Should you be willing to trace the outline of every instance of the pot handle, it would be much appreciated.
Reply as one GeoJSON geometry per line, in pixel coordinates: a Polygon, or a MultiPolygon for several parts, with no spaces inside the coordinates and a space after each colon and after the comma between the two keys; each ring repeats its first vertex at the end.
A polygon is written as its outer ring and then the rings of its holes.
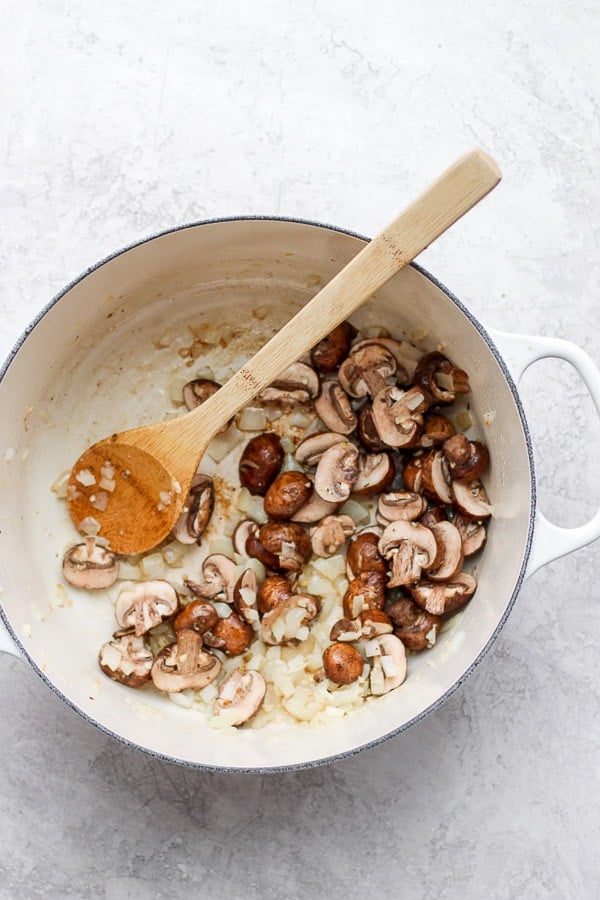
{"type": "MultiPolygon", "coordinates": [[[[519,335],[490,329],[489,333],[498,346],[514,380],[518,384],[527,368],[533,363],[543,358],[556,358],[565,360],[573,366],[585,384],[600,416],[600,371],[588,354],[574,343],[562,339],[538,336],[519,335]]],[[[535,516],[533,541],[525,577],[529,577],[545,564],[585,546],[600,537],[600,510],[584,525],[568,528],[558,526],[551,522],[537,509],[535,516]]]]}

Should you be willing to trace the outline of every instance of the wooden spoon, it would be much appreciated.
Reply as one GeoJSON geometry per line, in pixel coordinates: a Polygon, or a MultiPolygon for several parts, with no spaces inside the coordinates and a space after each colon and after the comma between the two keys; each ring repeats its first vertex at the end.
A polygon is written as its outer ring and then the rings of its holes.
{"type": "Polygon", "coordinates": [[[228,420],[358,307],[497,185],[502,176],[493,160],[479,149],[460,158],[377,237],[371,241],[256,354],[211,397],[193,411],[175,419],[118,433],[98,442],[83,453],[72,469],[68,487],[69,513],[78,528],[88,516],[100,523],[99,535],[107,539],[113,552],[132,555],[155,547],[168,535],[181,513],[192,479],[208,444],[228,420]],[[116,483],[104,511],[91,504],[105,469],[116,483]]]}

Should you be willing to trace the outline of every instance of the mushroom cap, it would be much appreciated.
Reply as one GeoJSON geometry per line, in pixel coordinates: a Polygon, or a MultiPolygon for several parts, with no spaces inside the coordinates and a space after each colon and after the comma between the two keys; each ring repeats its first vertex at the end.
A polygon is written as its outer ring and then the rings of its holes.
{"type": "Polygon", "coordinates": [[[349,396],[357,398],[376,393],[386,385],[386,379],[396,373],[396,360],[392,353],[380,342],[373,340],[359,343],[354,345],[348,357],[344,360],[339,369],[338,376],[341,385],[349,396]]]}
{"type": "Polygon", "coordinates": [[[200,690],[209,684],[217,677],[221,668],[221,662],[215,655],[202,649],[198,652],[193,671],[184,675],[178,671],[178,652],[177,643],[174,642],[163,648],[156,656],[151,671],[152,681],[157,689],[169,693],[177,693],[189,688],[200,690]]]}
{"type": "Polygon", "coordinates": [[[387,613],[382,610],[373,609],[371,610],[363,610],[359,616],[359,621],[361,625],[361,636],[365,639],[370,639],[385,634],[394,632],[392,622],[387,613]]]}
{"type": "Polygon", "coordinates": [[[182,391],[182,397],[187,409],[191,411],[200,405],[217,392],[220,388],[221,384],[213,380],[204,378],[198,378],[190,381],[185,384],[182,391]]]}
{"type": "Polygon", "coordinates": [[[434,412],[428,411],[424,417],[423,431],[419,439],[419,446],[426,448],[440,445],[455,434],[455,428],[451,420],[446,416],[438,412],[434,412]]]}
{"type": "Polygon", "coordinates": [[[456,508],[461,515],[468,519],[481,520],[487,518],[492,515],[493,509],[491,505],[482,482],[478,479],[464,481],[460,480],[453,480],[451,484],[451,494],[456,508]]]}
{"type": "Polygon", "coordinates": [[[400,686],[406,678],[407,670],[406,652],[402,641],[393,634],[385,634],[373,639],[379,644],[379,655],[373,657],[370,679],[371,691],[374,695],[382,695],[400,686]],[[389,662],[383,662],[386,657],[389,662]]]}
{"type": "Polygon", "coordinates": [[[419,580],[422,569],[432,568],[437,564],[438,546],[433,533],[430,529],[417,523],[400,520],[389,523],[384,530],[379,543],[379,550],[382,555],[392,560],[392,575],[388,583],[389,587],[408,585],[419,580]]]}
{"type": "Polygon", "coordinates": [[[419,388],[410,388],[407,392],[393,385],[379,391],[373,399],[372,404],[373,423],[381,440],[390,447],[406,447],[414,441],[421,428],[423,420],[422,413],[430,406],[431,398],[427,393],[419,388]]]}
{"type": "Polygon", "coordinates": [[[487,532],[485,526],[482,522],[469,519],[457,512],[452,519],[453,523],[458,530],[461,536],[463,545],[463,552],[465,557],[472,555],[480,550],[485,543],[487,536],[487,532]]]}
{"type": "Polygon", "coordinates": [[[123,629],[134,629],[136,636],[141,636],[176,612],[179,604],[179,598],[173,586],[167,581],[160,579],[134,583],[121,590],[116,601],[115,614],[118,625],[123,629]]]}
{"type": "Polygon", "coordinates": [[[394,356],[396,363],[396,381],[400,384],[409,384],[412,378],[418,362],[422,356],[422,352],[408,341],[395,339],[387,337],[378,337],[376,338],[366,338],[359,341],[353,345],[353,349],[358,350],[370,344],[375,343],[384,347],[394,356]]]}
{"type": "Polygon", "coordinates": [[[117,556],[107,548],[98,543],[92,537],[71,547],[64,554],[62,566],[63,576],[68,583],[76,587],[91,590],[103,589],[109,587],[116,581],[119,571],[119,562],[117,556]]]}
{"type": "Polygon", "coordinates": [[[257,711],[263,702],[266,691],[266,684],[262,675],[254,670],[249,670],[243,673],[238,667],[224,679],[219,688],[219,695],[213,705],[213,713],[216,717],[226,715],[229,725],[240,725],[249,720],[257,711]]]}
{"type": "Polygon", "coordinates": [[[203,582],[194,582],[189,579],[184,580],[186,587],[196,595],[210,599],[217,599],[230,604],[233,604],[233,591],[236,579],[236,566],[233,560],[223,554],[209,554],[202,563],[203,582]]]}
{"type": "Polygon", "coordinates": [[[465,372],[452,364],[448,358],[438,351],[434,351],[422,356],[413,375],[413,383],[425,388],[433,397],[437,404],[448,404],[454,401],[457,393],[468,393],[470,389],[468,377],[465,372]]]}
{"type": "Polygon", "coordinates": [[[341,363],[349,352],[352,339],[356,333],[356,329],[347,321],[343,321],[311,349],[310,353],[312,365],[321,373],[333,372],[341,363]]]}
{"type": "Polygon", "coordinates": [[[323,455],[319,461],[315,475],[314,487],[318,495],[327,501],[339,503],[347,500],[358,477],[358,464],[359,452],[357,447],[348,441],[344,441],[329,448],[323,455]]]}
{"type": "Polygon", "coordinates": [[[313,484],[311,480],[304,472],[289,470],[278,475],[266,491],[264,498],[264,511],[270,518],[280,520],[288,520],[302,507],[308,502],[313,492],[313,484]]]}
{"type": "Polygon", "coordinates": [[[449,521],[442,521],[430,526],[438,546],[438,555],[435,569],[429,569],[428,578],[433,581],[448,581],[461,570],[464,558],[462,537],[458,529],[449,521]]]}
{"type": "Polygon", "coordinates": [[[272,554],[277,563],[274,567],[266,563],[267,567],[282,571],[298,572],[310,558],[312,550],[309,536],[300,524],[289,522],[268,522],[259,529],[258,536],[258,541],[267,553],[272,554]]]}
{"type": "Polygon", "coordinates": [[[256,435],[250,439],[242,451],[238,467],[240,482],[251,494],[263,496],[270,485],[280,471],[284,458],[284,452],[280,437],[271,431],[256,435]]]}
{"type": "Polygon", "coordinates": [[[387,609],[387,613],[394,625],[394,633],[404,644],[407,649],[416,652],[430,648],[434,645],[442,622],[441,618],[424,611],[411,598],[401,598],[390,605],[387,609]]]}
{"type": "Polygon", "coordinates": [[[453,577],[451,581],[435,583],[423,580],[409,586],[408,589],[413,599],[420,607],[433,615],[438,616],[454,612],[466,603],[476,590],[476,580],[468,573],[461,572],[453,577]]]}
{"type": "Polygon", "coordinates": [[[291,597],[293,592],[291,584],[285,576],[279,574],[275,574],[266,577],[258,589],[257,598],[257,604],[259,612],[263,614],[268,612],[285,600],[291,597]]]}
{"type": "Polygon", "coordinates": [[[246,651],[254,638],[253,626],[235,610],[225,618],[220,618],[212,629],[204,633],[203,637],[205,644],[213,648],[218,649],[231,656],[236,656],[246,651]]]}
{"type": "Polygon", "coordinates": [[[323,454],[327,450],[332,446],[345,440],[345,436],[339,432],[331,431],[315,433],[305,438],[298,444],[294,455],[296,460],[299,464],[307,467],[311,467],[316,465],[323,454]]]}
{"type": "Polygon", "coordinates": [[[422,485],[424,494],[435,502],[447,505],[452,503],[452,498],[450,486],[450,481],[445,456],[441,450],[434,450],[423,456],[422,471],[422,485]]]}
{"type": "Polygon", "coordinates": [[[243,556],[247,555],[246,546],[248,538],[251,533],[257,533],[260,526],[257,522],[252,519],[248,518],[240,521],[235,528],[232,537],[234,548],[237,554],[243,556]]]}
{"type": "Polygon", "coordinates": [[[317,397],[320,389],[320,380],[315,370],[308,364],[301,362],[295,362],[289,367],[258,395],[262,401],[306,402],[317,397]]]}
{"type": "Polygon", "coordinates": [[[326,677],[335,684],[346,685],[356,682],[363,672],[364,662],[359,651],[348,643],[336,641],[328,646],[323,653],[323,665],[326,677]]]}
{"type": "Polygon", "coordinates": [[[352,408],[349,398],[337,380],[329,378],[323,381],[320,394],[314,403],[315,412],[328,428],[335,432],[346,435],[354,431],[357,421],[356,416],[352,408]]]}
{"type": "Polygon", "coordinates": [[[348,583],[343,599],[343,606],[344,616],[351,619],[357,618],[365,610],[383,610],[385,602],[386,575],[372,570],[360,573],[348,583]]]}
{"type": "Polygon", "coordinates": [[[153,663],[153,656],[150,650],[144,646],[143,638],[130,634],[126,634],[114,638],[101,646],[98,658],[100,668],[110,678],[129,687],[140,687],[151,679],[151,671],[153,663]]]}
{"type": "Polygon", "coordinates": [[[314,554],[323,558],[329,558],[338,552],[355,530],[354,520],[348,515],[330,515],[325,517],[310,531],[312,549],[314,554]]]}
{"type": "Polygon", "coordinates": [[[261,623],[261,638],[265,644],[274,645],[300,641],[309,635],[306,626],[316,618],[320,610],[320,604],[316,597],[309,594],[294,594],[287,599],[278,604],[268,612],[264,614],[261,623]]]}
{"type": "Polygon", "coordinates": [[[349,544],[346,560],[351,578],[356,577],[362,572],[375,571],[385,576],[387,572],[387,563],[379,551],[379,543],[380,535],[374,531],[369,530],[360,532],[349,544]]]}
{"type": "Polygon", "coordinates": [[[397,491],[381,494],[378,500],[377,513],[381,518],[384,525],[390,522],[398,520],[414,521],[420,518],[425,512],[427,505],[425,498],[421,494],[411,491],[397,491]]]}
{"type": "Polygon", "coordinates": [[[181,514],[172,531],[172,536],[181,543],[188,544],[200,543],[200,539],[210,520],[214,506],[214,492],[212,479],[202,474],[197,474],[193,480],[181,514]]]}
{"type": "Polygon", "coordinates": [[[218,615],[214,606],[207,600],[193,600],[185,605],[177,615],[173,623],[173,628],[176,633],[182,630],[192,630],[199,634],[202,634],[214,627],[218,620],[218,615]]]}
{"type": "Polygon", "coordinates": [[[395,467],[391,456],[387,453],[373,453],[369,454],[360,454],[358,460],[358,476],[352,487],[352,493],[361,496],[369,496],[386,490],[393,481],[395,474],[395,467]]]}

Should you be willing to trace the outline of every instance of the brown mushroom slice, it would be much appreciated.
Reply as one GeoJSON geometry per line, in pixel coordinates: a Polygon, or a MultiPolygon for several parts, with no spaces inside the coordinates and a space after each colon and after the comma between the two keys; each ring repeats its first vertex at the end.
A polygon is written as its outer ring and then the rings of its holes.
{"type": "Polygon", "coordinates": [[[409,384],[411,381],[419,361],[422,356],[422,352],[412,344],[404,340],[398,340],[386,337],[379,337],[375,338],[365,338],[353,345],[353,349],[359,349],[373,343],[383,346],[394,356],[396,363],[396,371],[395,375],[396,381],[400,384],[409,384]]]}
{"type": "Polygon", "coordinates": [[[340,366],[338,373],[339,382],[347,394],[355,398],[361,398],[368,394],[372,397],[388,386],[388,378],[396,373],[396,361],[393,355],[383,344],[374,341],[365,343],[360,342],[352,348],[349,355],[340,366]]]}
{"type": "Polygon", "coordinates": [[[455,435],[455,428],[452,422],[448,417],[436,412],[427,412],[424,417],[424,421],[423,430],[419,439],[419,446],[426,448],[442,445],[446,440],[455,435]]]}
{"type": "Polygon", "coordinates": [[[435,502],[445,505],[452,503],[452,497],[449,477],[445,457],[441,450],[433,450],[423,458],[422,469],[422,488],[425,495],[435,502]]]}
{"type": "Polygon", "coordinates": [[[135,583],[121,590],[116,601],[115,614],[117,622],[121,629],[128,630],[134,630],[135,636],[141,636],[175,613],[179,604],[178,596],[173,586],[165,580],[158,579],[149,581],[135,583]]]}
{"type": "Polygon", "coordinates": [[[306,363],[296,362],[289,367],[265,389],[259,394],[259,398],[265,402],[276,401],[305,403],[318,396],[320,388],[320,382],[319,377],[313,368],[306,363]]]}
{"type": "Polygon", "coordinates": [[[457,394],[464,394],[470,392],[470,387],[467,373],[455,366],[441,352],[433,351],[423,356],[417,366],[413,376],[413,383],[417,384],[428,391],[432,396],[437,404],[449,404],[455,401],[457,394]]]}
{"type": "Polygon", "coordinates": [[[311,524],[321,521],[324,517],[332,515],[337,511],[339,504],[338,502],[326,500],[319,496],[317,492],[313,490],[312,494],[307,502],[297,510],[291,518],[291,521],[299,523],[311,524]]]}
{"type": "Polygon", "coordinates": [[[391,576],[388,582],[388,587],[394,587],[412,584],[420,579],[422,570],[432,568],[436,565],[438,556],[438,546],[433,533],[429,528],[419,524],[402,520],[397,520],[386,526],[379,542],[379,550],[382,556],[391,561],[391,576]]]}
{"type": "Polygon", "coordinates": [[[195,582],[185,578],[184,583],[189,590],[196,595],[210,599],[222,601],[230,604],[233,603],[233,593],[236,577],[236,565],[231,559],[223,554],[212,554],[206,557],[202,565],[203,582],[195,582]]]}
{"type": "Polygon", "coordinates": [[[406,462],[402,471],[402,479],[405,487],[410,491],[418,493],[422,493],[423,489],[423,465],[424,455],[415,455],[406,462]]]}
{"type": "Polygon", "coordinates": [[[394,626],[394,633],[402,641],[406,648],[414,652],[418,652],[433,647],[437,639],[442,620],[439,616],[433,615],[420,608],[414,601],[408,598],[402,598],[391,604],[387,609],[387,613],[394,626]]]}
{"type": "Polygon", "coordinates": [[[361,627],[361,637],[364,639],[369,639],[393,632],[393,627],[392,622],[387,613],[382,610],[372,609],[374,610],[363,610],[359,616],[359,620],[361,627]]]}
{"type": "Polygon", "coordinates": [[[457,513],[453,517],[452,522],[458,530],[461,536],[463,544],[463,552],[465,557],[471,556],[480,550],[486,542],[487,534],[486,528],[481,521],[471,520],[457,513]]]}
{"type": "Polygon", "coordinates": [[[464,558],[462,538],[457,528],[449,521],[443,521],[430,526],[438,545],[438,558],[435,569],[428,569],[427,577],[433,581],[448,581],[461,570],[464,558]]]}
{"type": "Polygon", "coordinates": [[[235,726],[245,723],[255,714],[260,707],[264,699],[266,691],[266,684],[262,675],[254,670],[243,671],[238,667],[224,679],[219,688],[219,694],[213,705],[213,714],[216,718],[225,716],[228,724],[235,726]]]}
{"type": "Polygon", "coordinates": [[[249,518],[240,521],[233,532],[232,539],[234,547],[236,553],[242,556],[247,555],[246,545],[249,536],[256,533],[260,527],[258,523],[249,518]]]}
{"type": "Polygon", "coordinates": [[[357,447],[348,440],[330,447],[323,455],[319,461],[314,480],[314,488],[318,495],[327,501],[339,503],[347,500],[358,477],[358,464],[359,452],[357,447]]]}
{"type": "Polygon", "coordinates": [[[144,644],[143,639],[132,634],[125,634],[102,645],[98,658],[100,667],[105,674],[112,679],[122,684],[135,688],[140,687],[151,679],[151,671],[153,663],[153,654],[144,644]]]}
{"type": "Polygon", "coordinates": [[[259,617],[257,605],[258,583],[257,577],[255,571],[248,567],[239,578],[234,587],[234,606],[239,615],[249,624],[253,625],[259,621],[259,617]]]}
{"type": "Polygon", "coordinates": [[[172,531],[172,536],[182,544],[199,544],[202,536],[210,520],[214,506],[214,492],[212,479],[202,474],[197,474],[193,480],[181,514],[172,531]]]}
{"type": "Polygon", "coordinates": [[[356,335],[356,330],[348,321],[344,321],[334,329],[313,347],[310,353],[311,361],[315,369],[322,373],[327,373],[335,371],[348,354],[352,339],[356,335]]]}
{"type": "Polygon", "coordinates": [[[438,616],[454,612],[466,603],[476,590],[476,580],[467,573],[461,572],[454,576],[452,581],[444,583],[434,583],[427,581],[421,581],[408,587],[409,592],[416,603],[422,608],[433,615],[438,616]]]}
{"type": "Polygon", "coordinates": [[[260,614],[264,614],[272,610],[278,605],[292,596],[293,592],[292,586],[286,577],[279,574],[267,576],[258,588],[257,597],[257,606],[260,614]]]}
{"type": "Polygon", "coordinates": [[[357,415],[356,435],[361,444],[368,450],[372,452],[380,452],[389,449],[388,445],[384,442],[380,438],[374,423],[371,404],[367,403],[360,408],[357,415]]]}
{"type": "Polygon", "coordinates": [[[421,494],[411,491],[397,491],[383,494],[378,498],[377,514],[384,525],[397,520],[415,521],[423,515],[427,507],[427,502],[421,494]]]}
{"type": "Polygon", "coordinates": [[[334,642],[327,647],[323,654],[323,666],[325,675],[332,683],[340,685],[347,685],[357,681],[362,674],[364,667],[364,661],[359,651],[347,643],[334,642]]]}
{"type": "Polygon", "coordinates": [[[177,693],[187,689],[200,690],[212,682],[219,674],[221,667],[221,661],[213,654],[200,648],[196,655],[187,654],[183,662],[186,671],[182,673],[179,668],[179,663],[182,655],[178,653],[177,641],[163,648],[156,656],[151,671],[152,681],[158,690],[169,693],[177,693]]]}
{"type": "Polygon", "coordinates": [[[220,388],[221,384],[213,380],[202,378],[197,378],[185,384],[182,391],[182,397],[187,409],[191,411],[196,408],[217,392],[220,388]]]}
{"type": "Polygon", "coordinates": [[[387,574],[387,563],[379,551],[379,540],[381,536],[378,532],[370,529],[361,531],[350,543],[346,558],[349,580],[353,579],[363,572],[374,571],[384,576],[387,574]]]}
{"type": "Polygon", "coordinates": [[[282,572],[299,572],[305,564],[309,561],[312,550],[309,535],[299,524],[290,522],[268,522],[260,528],[257,538],[261,546],[267,553],[272,555],[275,561],[275,566],[267,566],[282,572]]]}
{"type": "Polygon", "coordinates": [[[231,656],[239,655],[247,650],[255,636],[253,628],[236,610],[224,618],[219,618],[215,626],[203,635],[204,643],[214,649],[218,649],[231,656]]]}
{"type": "Polygon", "coordinates": [[[173,628],[176,633],[185,630],[191,630],[196,632],[201,635],[215,626],[218,620],[218,615],[216,610],[212,603],[207,600],[192,600],[185,606],[181,610],[174,619],[173,628]]]}
{"type": "Polygon", "coordinates": [[[359,496],[369,496],[386,490],[393,481],[395,474],[395,467],[391,457],[388,453],[379,453],[375,454],[360,454],[358,460],[358,476],[352,487],[352,493],[359,496]]]}
{"type": "Polygon", "coordinates": [[[119,573],[119,561],[116,555],[107,548],[103,546],[92,537],[87,537],[84,541],[73,546],[66,551],[63,558],[62,571],[65,580],[73,586],[89,590],[97,590],[109,587],[116,581],[119,573]]]}
{"type": "Polygon", "coordinates": [[[429,406],[432,398],[423,390],[417,387],[404,391],[396,386],[389,386],[377,394],[372,400],[372,412],[374,425],[381,440],[391,447],[404,447],[410,445],[415,439],[421,428],[423,420],[422,414],[429,406]]]}
{"type": "Polygon", "coordinates": [[[343,547],[347,539],[355,532],[355,522],[349,515],[330,515],[323,518],[319,524],[310,530],[312,550],[315,555],[324,558],[328,558],[334,555],[343,547]]]}
{"type": "Polygon", "coordinates": [[[315,412],[327,427],[332,431],[346,435],[354,431],[357,421],[348,396],[336,379],[327,379],[322,383],[320,396],[314,402],[315,412]]]}
{"type": "Polygon", "coordinates": [[[493,509],[482,483],[479,479],[469,480],[470,481],[453,480],[451,484],[451,489],[452,499],[456,508],[460,514],[469,519],[480,520],[487,518],[492,515],[493,509]]]}
{"type": "Polygon", "coordinates": [[[351,642],[358,641],[362,636],[362,626],[359,618],[353,619],[344,617],[336,621],[332,626],[329,636],[330,640],[334,642],[351,642]]]}
{"type": "Polygon", "coordinates": [[[420,518],[420,523],[429,527],[437,523],[448,520],[448,516],[444,507],[440,506],[431,506],[420,518]]]}
{"type": "Polygon", "coordinates": [[[337,443],[343,442],[346,438],[342,433],[332,431],[316,433],[305,438],[298,444],[294,454],[296,460],[301,466],[310,467],[316,466],[324,452],[337,443]]]}
{"type": "Polygon", "coordinates": [[[442,448],[451,478],[462,480],[470,480],[481,477],[487,470],[489,463],[489,453],[487,447],[479,441],[469,441],[464,434],[457,434],[445,441],[442,448]]]}
{"type": "Polygon", "coordinates": [[[320,604],[316,597],[309,594],[294,594],[289,598],[280,603],[270,611],[264,614],[261,623],[261,637],[264,643],[271,645],[278,645],[305,640],[309,633],[308,625],[316,618],[320,610],[320,604]]]}
{"type": "Polygon", "coordinates": [[[239,477],[241,485],[254,495],[263,496],[280,471],[284,458],[284,452],[280,437],[272,432],[267,432],[255,436],[249,440],[242,453],[239,464],[239,477]]]}
{"type": "Polygon", "coordinates": [[[368,571],[360,573],[349,582],[343,597],[343,609],[345,618],[354,619],[359,617],[363,611],[382,610],[385,604],[386,575],[375,571],[368,571]]]}
{"type": "Polygon", "coordinates": [[[282,473],[271,483],[264,497],[264,510],[269,518],[279,520],[288,520],[302,507],[307,503],[313,492],[313,484],[310,478],[303,472],[291,470],[282,473]]]}
{"type": "Polygon", "coordinates": [[[406,678],[407,670],[406,652],[402,641],[393,634],[385,634],[371,640],[369,644],[378,644],[378,652],[372,655],[368,654],[371,662],[370,681],[371,693],[376,696],[381,696],[400,686],[406,678]]]}

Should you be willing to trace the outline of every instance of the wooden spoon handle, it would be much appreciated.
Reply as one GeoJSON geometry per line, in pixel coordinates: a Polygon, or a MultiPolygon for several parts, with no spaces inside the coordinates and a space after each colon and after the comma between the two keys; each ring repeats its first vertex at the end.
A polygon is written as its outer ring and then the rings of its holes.
{"type": "Polygon", "coordinates": [[[475,150],[461,157],[450,167],[377,236],[368,244],[211,398],[186,417],[191,436],[195,431],[200,437],[208,425],[213,433],[286,369],[361,305],[376,291],[494,188],[501,178],[501,173],[493,160],[481,150],[475,150]]]}

